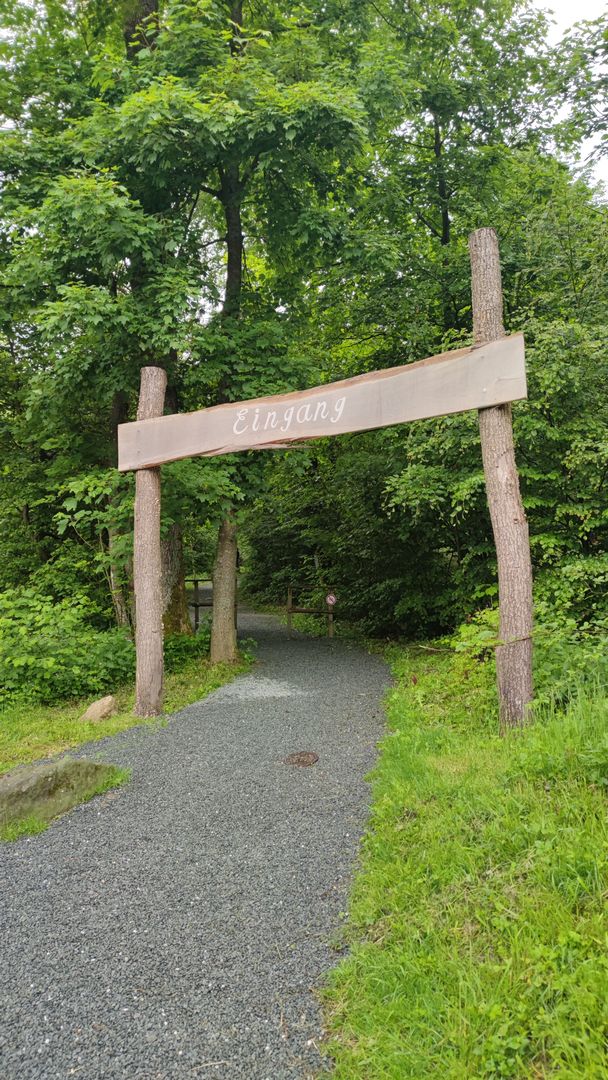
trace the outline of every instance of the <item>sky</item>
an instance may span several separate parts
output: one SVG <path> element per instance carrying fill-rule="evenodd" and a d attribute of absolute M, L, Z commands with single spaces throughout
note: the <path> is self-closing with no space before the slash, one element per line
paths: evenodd
<path fill-rule="evenodd" d="M 606 11 L 606 0 L 567 0 L 549 0 L 545 3 L 540 3 L 536 0 L 537 6 L 552 11 L 556 25 L 553 29 L 553 40 L 558 40 L 569 27 L 578 21 L 596 19 Z"/>
<path fill-rule="evenodd" d="M 558 41 L 571 26 L 577 22 L 596 19 L 606 12 L 607 0 L 545 0 L 535 0 L 536 4 L 543 9 L 552 12 L 553 25 L 550 40 L 552 44 Z M 604 158 L 597 163 L 594 168 L 594 174 L 597 179 L 602 181 L 608 186 L 608 158 Z M 593 149 L 593 143 L 584 145 L 584 151 L 589 152 Z"/>

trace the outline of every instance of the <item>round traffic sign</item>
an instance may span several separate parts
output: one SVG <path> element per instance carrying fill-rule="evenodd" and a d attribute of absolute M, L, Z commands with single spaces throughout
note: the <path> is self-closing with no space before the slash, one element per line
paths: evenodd
<path fill-rule="evenodd" d="M 326 597 L 326 603 L 330 606 L 334 606 L 337 601 L 337 597 L 332 593 L 328 593 Z"/>

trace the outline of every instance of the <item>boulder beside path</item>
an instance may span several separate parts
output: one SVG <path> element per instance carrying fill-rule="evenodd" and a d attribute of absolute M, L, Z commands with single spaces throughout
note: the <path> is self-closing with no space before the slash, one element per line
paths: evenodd
<path fill-rule="evenodd" d="M 111 716 L 116 710 L 116 701 L 114 695 L 109 695 L 97 700 L 90 705 L 80 718 L 81 722 L 98 722 Z"/>
<path fill-rule="evenodd" d="M 48 821 L 84 801 L 107 779 L 117 770 L 111 765 L 85 760 L 75 760 L 67 757 L 49 763 L 21 766 L 0 777 L 0 826 L 32 817 Z"/>

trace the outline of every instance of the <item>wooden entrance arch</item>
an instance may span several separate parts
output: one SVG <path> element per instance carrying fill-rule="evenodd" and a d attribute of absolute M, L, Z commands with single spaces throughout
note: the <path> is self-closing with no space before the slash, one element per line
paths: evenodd
<path fill-rule="evenodd" d="M 527 523 L 521 499 L 514 453 L 510 402 L 527 397 L 523 334 L 504 335 L 498 242 L 493 229 L 480 229 L 470 237 L 475 345 L 412 363 L 297 392 L 221 405 L 186 414 L 163 415 L 166 375 L 162 368 L 143 367 L 137 421 L 118 426 L 119 470 L 136 470 L 134 545 L 134 577 L 136 612 L 136 713 L 147 717 L 162 711 L 163 650 L 160 537 L 160 465 L 189 456 L 213 456 L 245 450 L 285 448 L 298 442 L 475 409 L 479 410 L 483 462 L 498 563 L 500 624 L 497 664 L 501 722 L 502 728 L 522 723 L 531 695 L 532 578 Z"/>

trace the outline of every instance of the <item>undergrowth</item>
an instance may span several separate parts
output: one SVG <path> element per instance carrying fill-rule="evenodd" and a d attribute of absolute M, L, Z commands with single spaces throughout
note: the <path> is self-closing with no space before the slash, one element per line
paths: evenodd
<path fill-rule="evenodd" d="M 539 707 L 534 725 L 505 739 L 498 739 L 492 665 L 446 649 L 442 642 L 438 651 L 416 647 L 393 650 L 392 661 L 398 684 L 389 697 L 389 729 L 373 779 L 373 815 L 350 908 L 350 952 L 333 974 L 325 997 L 337 1080 L 372 1080 L 565 1077 L 608 1078 L 608 915 L 605 902 L 608 885 L 606 793 L 608 784 L 608 697 L 599 687 L 583 686 L 560 713 L 556 703 Z"/>

